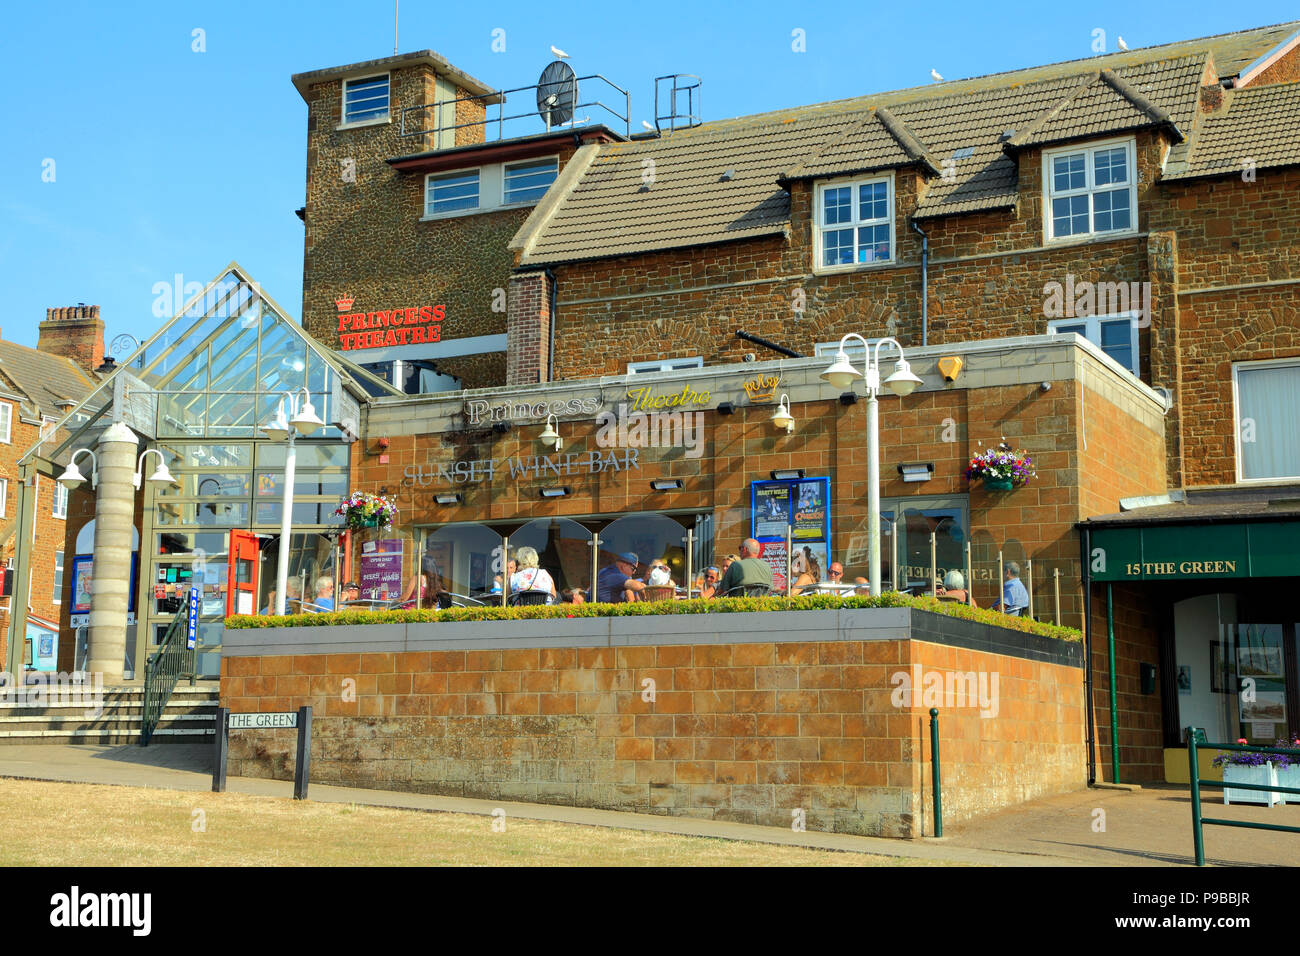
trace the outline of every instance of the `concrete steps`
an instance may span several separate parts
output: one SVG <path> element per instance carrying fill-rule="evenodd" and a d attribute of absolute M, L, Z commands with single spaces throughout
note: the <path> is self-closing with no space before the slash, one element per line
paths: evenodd
<path fill-rule="evenodd" d="M 56 743 L 110 745 L 139 744 L 142 727 L 144 706 L 144 690 L 142 684 L 103 689 L 103 712 L 96 713 L 96 704 L 87 696 L 81 700 L 46 703 L 40 706 L 14 699 L 0 700 L 0 744 Z M 218 704 L 218 691 L 215 683 L 193 687 L 182 682 L 174 690 L 152 735 L 151 743 L 200 743 L 211 741 L 215 730 L 215 715 Z"/>

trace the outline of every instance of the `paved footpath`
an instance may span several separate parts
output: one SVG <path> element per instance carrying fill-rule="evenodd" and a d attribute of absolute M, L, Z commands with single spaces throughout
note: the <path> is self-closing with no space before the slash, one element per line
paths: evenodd
<path fill-rule="evenodd" d="M 917 863 L 993 866 L 1163 866 L 1191 864 L 1190 814 L 1185 789 L 1084 790 L 1023 805 L 962 827 L 947 827 L 944 839 L 896 840 L 817 832 L 801 832 L 729 822 L 541 804 L 529 804 L 311 784 L 311 800 L 425 811 L 488 815 L 499 806 L 512 818 L 756 842 L 886 856 Z M 145 748 L 134 746 L 0 745 L 0 777 L 194 791 L 211 790 L 211 745 L 168 745 Z M 1207 860 L 1219 864 L 1295 865 L 1300 858 L 1300 835 L 1206 827 Z M 1210 815 L 1300 825 L 1300 806 L 1224 808 L 1216 801 L 1207 805 Z M 226 784 L 229 792 L 286 798 L 292 797 L 292 782 L 230 776 Z M 1098 809 L 1105 811 L 1105 832 L 1093 831 Z"/>

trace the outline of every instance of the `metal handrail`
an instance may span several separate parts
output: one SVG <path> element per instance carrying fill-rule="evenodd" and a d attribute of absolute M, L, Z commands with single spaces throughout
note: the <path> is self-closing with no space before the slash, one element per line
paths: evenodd
<path fill-rule="evenodd" d="M 1300 758 L 1300 749 L 1221 743 L 1210 743 L 1203 740 L 1204 730 L 1188 726 L 1186 730 L 1188 746 L 1189 774 L 1191 793 L 1194 851 L 1197 866 L 1205 866 L 1203 835 L 1203 825 L 1217 825 L 1285 832 L 1300 833 L 1300 827 L 1202 817 L 1200 787 L 1205 786 L 1223 789 L 1236 789 L 1300 795 L 1300 788 L 1269 784 L 1252 784 L 1199 778 L 1198 748 L 1265 754 L 1277 754 Z"/>
<path fill-rule="evenodd" d="M 497 91 L 487 94 L 472 94 L 422 105 L 406 107 L 401 110 L 399 137 L 430 135 L 470 127 L 486 127 L 494 122 L 498 127 L 497 140 L 503 139 L 503 122 L 539 116 L 538 110 L 532 105 L 528 111 L 505 116 L 504 107 L 509 94 L 536 91 L 541 84 Z M 441 124 L 441 107 L 451 107 L 454 119 L 456 106 L 461 103 L 482 101 L 496 97 L 497 118 L 490 118 L 485 114 L 483 119 L 449 125 Z M 572 108 L 575 116 L 580 109 L 597 106 L 625 124 L 625 136 L 630 136 L 630 93 L 599 73 L 576 78 L 572 82 L 579 83 L 589 80 L 600 80 L 625 97 L 625 112 L 620 114 L 611 106 L 598 99 L 575 103 Z M 438 121 L 436 127 L 421 129 L 408 129 L 407 113 L 427 111 L 431 109 L 436 110 L 434 118 Z M 558 124 L 552 129 L 573 128 L 579 125 L 575 119 L 566 124 Z"/>
<path fill-rule="evenodd" d="M 156 652 L 148 658 L 145 666 L 144 701 L 140 746 L 147 746 L 161 718 L 162 713 L 181 677 L 188 676 L 191 687 L 195 684 L 196 650 L 188 648 L 188 628 L 189 610 L 187 605 L 181 608 L 171 622 Z"/>

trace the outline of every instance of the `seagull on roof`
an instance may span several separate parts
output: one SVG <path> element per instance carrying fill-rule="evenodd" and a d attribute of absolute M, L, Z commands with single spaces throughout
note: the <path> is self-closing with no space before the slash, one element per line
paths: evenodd
<path fill-rule="evenodd" d="M 558 59 L 565 59 L 570 58 L 568 54 L 553 45 L 549 47 L 551 51 Z"/>
<path fill-rule="evenodd" d="M 641 125 L 645 130 L 650 131 L 654 131 L 655 127 L 647 121 L 642 120 Z"/>
<path fill-rule="evenodd" d="M 931 78 L 935 81 L 943 81 L 944 78 L 934 69 L 932 68 L 930 72 Z"/>
<path fill-rule="evenodd" d="M 1127 51 L 1129 48 L 1122 36 L 1117 36 L 1117 44 L 1121 51 Z"/>

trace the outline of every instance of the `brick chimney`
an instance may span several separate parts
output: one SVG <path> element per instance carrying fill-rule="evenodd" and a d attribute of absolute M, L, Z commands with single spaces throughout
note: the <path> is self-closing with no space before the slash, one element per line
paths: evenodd
<path fill-rule="evenodd" d="M 39 326 L 38 350 L 52 354 L 64 356 L 75 362 L 84 370 L 91 374 L 101 364 L 105 354 L 104 337 L 105 326 L 99 315 L 99 306 L 81 303 L 75 306 L 47 309 L 47 318 Z"/>

